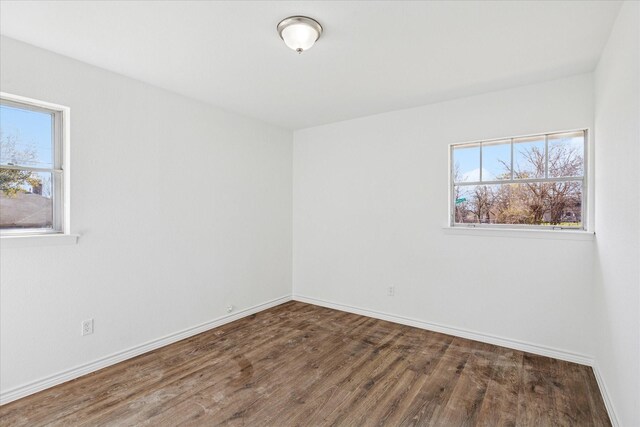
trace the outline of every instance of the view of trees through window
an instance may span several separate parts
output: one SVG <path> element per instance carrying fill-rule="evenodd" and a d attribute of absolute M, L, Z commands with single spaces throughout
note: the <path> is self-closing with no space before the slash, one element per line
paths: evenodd
<path fill-rule="evenodd" d="M 452 162 L 452 224 L 473 224 L 576 228 L 583 228 L 583 200 L 586 131 L 567 132 L 468 144 L 453 145 L 451 150 Z"/>
<path fill-rule="evenodd" d="M 53 211 L 54 181 L 60 172 L 55 169 L 53 128 L 54 118 L 53 113 L 39 111 L 28 108 L 21 108 L 7 103 L 0 104 L 0 229 L 52 229 L 54 224 Z"/>

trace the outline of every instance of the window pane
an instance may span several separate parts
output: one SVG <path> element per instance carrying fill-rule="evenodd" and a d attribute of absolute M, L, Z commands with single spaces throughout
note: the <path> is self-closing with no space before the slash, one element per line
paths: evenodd
<path fill-rule="evenodd" d="M 492 181 L 506 179 L 511 179 L 511 144 L 510 140 L 505 140 L 501 141 L 482 143 L 482 181 Z"/>
<path fill-rule="evenodd" d="M 2 104 L 0 108 L 0 164 L 48 168 L 53 168 L 53 139 L 52 135 L 53 125 L 53 114 L 24 109 Z"/>
<path fill-rule="evenodd" d="M 0 169 L 0 229 L 25 228 L 53 228 L 53 202 L 52 198 L 53 186 L 51 173 L 36 173 L 28 171 Z"/>
<path fill-rule="evenodd" d="M 547 184 L 547 197 L 545 203 L 546 210 L 544 218 L 544 222 L 552 225 L 567 227 L 582 227 L 582 181 L 568 181 L 566 182 L 555 182 Z"/>
<path fill-rule="evenodd" d="M 495 223 L 493 213 L 493 204 L 495 203 L 496 189 L 501 186 L 482 185 L 472 186 L 454 186 L 455 208 L 455 223 L 481 223 L 486 224 Z"/>
<path fill-rule="evenodd" d="M 549 159 L 549 177 L 579 177 L 584 175 L 584 131 L 558 134 L 549 135 L 548 139 Z"/>
<path fill-rule="evenodd" d="M 453 147 L 453 166 L 454 182 L 474 182 L 480 180 L 480 144 L 468 144 L 470 145 L 458 146 Z"/>
<path fill-rule="evenodd" d="M 514 179 L 543 178 L 545 175 L 545 140 L 544 136 L 537 136 L 535 137 L 517 138 L 513 140 L 514 144 Z"/>
<path fill-rule="evenodd" d="M 581 227 L 581 213 L 582 193 L 581 182 L 552 182 L 550 183 L 537 183 L 515 184 L 509 185 L 508 189 L 503 189 L 503 194 L 496 206 L 498 211 L 498 222 L 506 224 L 515 224 L 574 227 Z"/>

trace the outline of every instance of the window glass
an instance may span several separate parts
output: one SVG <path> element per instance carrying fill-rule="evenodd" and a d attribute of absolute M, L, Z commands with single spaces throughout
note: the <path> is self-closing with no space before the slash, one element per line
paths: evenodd
<path fill-rule="evenodd" d="M 53 114 L 18 108 L 7 105 L 0 105 L 0 126 L 2 142 L 0 146 L 0 164 L 7 165 L 53 168 L 53 140 L 52 136 L 53 126 Z"/>
<path fill-rule="evenodd" d="M 513 141 L 514 159 L 513 163 L 514 175 L 514 179 L 520 179 L 543 178 L 545 175 L 545 166 L 546 162 L 545 155 L 545 138 L 543 134 L 542 136 L 522 138 L 515 138 Z"/>
<path fill-rule="evenodd" d="M 459 146 L 455 146 L 453 150 L 453 172 L 454 182 L 476 182 L 480 180 L 480 144 L 468 144 L 470 145 Z"/>
<path fill-rule="evenodd" d="M 511 179 L 511 140 L 504 140 L 502 141 L 488 142 L 482 144 L 482 181 L 494 181 L 498 180 Z"/>
<path fill-rule="evenodd" d="M 0 170 L 3 181 L 13 182 L 13 186 L 0 191 L 0 228 L 11 229 L 51 229 L 53 225 L 53 201 L 52 180 L 51 173 L 34 172 L 15 170 Z"/>
<path fill-rule="evenodd" d="M 548 139 L 549 161 L 548 159 L 549 169 L 549 177 L 574 177 L 583 175 L 584 159 L 584 132 L 576 132 L 549 135 Z"/>
<path fill-rule="evenodd" d="M 456 196 L 455 207 L 455 218 L 457 223 L 481 223 L 488 224 L 493 223 L 492 219 L 494 210 L 493 206 L 496 200 L 497 190 L 499 186 L 489 185 L 471 185 L 469 186 L 455 186 L 454 191 Z"/>

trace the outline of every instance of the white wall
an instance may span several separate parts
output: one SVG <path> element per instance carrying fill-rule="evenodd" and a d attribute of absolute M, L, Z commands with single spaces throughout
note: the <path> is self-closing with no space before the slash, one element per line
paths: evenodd
<path fill-rule="evenodd" d="M 595 120 L 597 173 L 596 194 L 597 259 L 595 296 L 597 345 L 596 358 L 621 425 L 626 426 L 640 426 L 640 224 L 640 172 L 640 68 L 639 64 L 640 48 L 639 38 L 640 6 L 638 2 L 626 2 L 622 7 L 595 74 Z"/>
<path fill-rule="evenodd" d="M 447 222 L 448 200 L 448 143 L 579 128 L 591 128 L 593 124 L 592 75 L 581 75 L 566 79 L 301 130 L 294 132 L 294 243 L 293 279 L 295 295 L 377 311 L 590 356 L 594 351 L 592 340 L 592 286 L 593 240 L 581 241 L 457 235 L 446 234 L 442 228 Z M 396 286 L 396 296 L 388 297 L 385 291 L 390 284 Z"/>
<path fill-rule="evenodd" d="M 2 392 L 105 356 L 225 315 L 228 303 L 241 310 L 291 293 L 291 132 L 234 115 L 124 77 L 6 38 L 1 38 L 0 90 L 71 107 L 72 183 L 72 232 L 82 234 L 77 245 L 1 249 L 0 355 Z M 95 318 L 95 335 L 80 337 L 82 319 Z"/>

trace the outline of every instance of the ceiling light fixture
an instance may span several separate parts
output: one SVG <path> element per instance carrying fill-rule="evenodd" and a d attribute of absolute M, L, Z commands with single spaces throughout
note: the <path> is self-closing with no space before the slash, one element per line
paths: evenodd
<path fill-rule="evenodd" d="M 311 18 L 303 16 L 293 16 L 283 19 L 277 26 L 277 30 L 280 36 L 288 47 L 294 50 L 300 54 L 312 47 L 319 38 L 322 33 L 323 29 L 319 22 Z"/>

